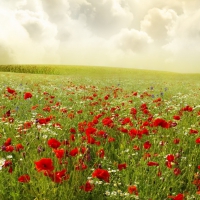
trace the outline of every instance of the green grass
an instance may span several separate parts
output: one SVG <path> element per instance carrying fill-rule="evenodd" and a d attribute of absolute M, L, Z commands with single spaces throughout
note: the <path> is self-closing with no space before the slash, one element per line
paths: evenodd
<path fill-rule="evenodd" d="M 141 70 L 129 68 L 104 67 L 92 66 L 85 66 L 55 65 L 0 65 L 0 71 L 5 72 L 25 73 L 38 74 L 43 74 L 62 75 L 66 75 L 74 77 L 82 77 L 89 76 L 92 78 L 111 78 L 113 77 L 121 79 L 127 78 L 128 79 L 135 78 L 140 79 L 142 75 L 145 79 L 151 79 L 156 78 L 160 79 L 164 78 L 177 79 L 187 79 L 188 76 L 196 80 L 199 78 L 199 74 L 185 74 L 169 72 L 158 71 L 150 70 Z"/>
<path fill-rule="evenodd" d="M 10 166 L 0 168 L 0 200 L 37 199 L 37 200 L 74 199 L 95 199 L 99 200 L 110 199 L 132 199 L 149 200 L 168 199 L 169 195 L 175 196 L 180 193 L 185 195 L 185 199 L 198 199 L 199 197 L 196 193 L 199 189 L 192 183 L 199 170 L 200 160 L 199 156 L 200 151 L 199 146 L 195 141 L 200 135 L 199 120 L 200 105 L 199 101 L 200 93 L 200 74 L 180 74 L 176 73 L 129 69 L 98 67 L 66 66 L 22 66 L 0 66 L 0 116 L 0 142 L 2 150 L 0 154 L 0 159 L 11 160 L 13 173 L 8 172 Z M 67 156 L 62 159 L 63 164 L 59 164 L 58 160 L 52 150 L 48 145 L 48 140 L 53 137 L 60 141 L 68 140 L 70 145 L 63 145 L 59 146 L 69 152 L 76 147 L 87 147 L 90 151 L 90 159 L 85 159 L 86 154 L 79 153 L 75 157 Z M 34 162 L 42 158 L 51 158 L 56 172 L 66 168 L 70 178 L 59 184 L 52 181 L 51 178 L 36 170 Z M 139 137 L 131 138 L 129 134 L 131 129 L 143 130 L 142 124 L 147 121 L 152 124 L 156 118 L 161 118 L 167 121 L 177 122 L 177 126 L 166 129 L 159 126 L 144 126 L 150 134 Z M 86 129 L 91 126 L 97 130 L 93 136 L 101 145 L 91 144 L 85 139 L 87 130 L 80 131 L 80 123 L 86 121 Z M 110 183 L 92 177 L 93 170 L 99 165 L 110 172 Z M 4 143 L 8 138 L 12 139 L 11 146 L 15 147 L 19 143 L 25 147 L 21 150 L 9 152 L 5 151 Z M 86 183 L 90 177 L 96 187 L 90 192 L 85 192 L 79 188 Z M 170 170 L 165 163 L 167 154 L 173 154 L 176 158 Z M 112 118 L 115 127 L 107 127 L 102 124 L 102 120 L 107 117 Z M 49 116 L 54 116 L 47 125 L 39 125 L 36 121 L 41 118 L 45 118 Z M 31 182 L 25 183 L 18 182 L 18 177 L 24 174 L 29 174 Z M 75 166 L 79 163 L 81 158 L 88 168 L 80 171 L 75 170 Z M 131 185 L 136 185 L 139 195 L 129 194 L 127 188 Z M 96 152 L 104 148 L 105 158 L 99 158 Z M 146 165 L 149 160 L 159 163 L 159 167 Z M 126 162 L 127 168 L 119 171 L 117 165 Z M 96 133 L 100 130 L 106 131 L 107 137 L 101 137 Z M 148 107 L 149 114 L 145 114 L 141 107 L 145 103 Z M 24 92 L 30 92 L 33 96 L 29 99 L 24 99 Z M 122 119 L 129 118 L 133 124 L 122 124 Z M 194 111 L 180 111 L 187 105 L 192 107 Z M 75 141 L 72 140 L 71 128 L 76 128 Z M 143 145 L 148 140 L 151 144 L 150 149 L 144 149 Z M 97 124 L 90 123 L 101 113 L 103 114 L 98 120 Z M 130 112 L 131 108 L 136 108 L 138 112 L 135 117 Z M 32 122 L 31 128 L 23 128 L 25 122 Z M 176 176 L 173 172 L 176 167 L 182 172 Z M 16 94 L 9 94 L 7 87 L 15 90 Z M 178 115 L 182 118 L 178 121 L 173 119 L 173 115 Z M 151 154 L 151 158 L 143 159 L 146 152 Z M 181 139 L 179 144 L 172 143 L 175 138 Z M 61 129 L 54 127 L 54 123 L 59 123 L 62 127 Z M 190 134 L 191 129 L 197 130 L 198 134 Z M 128 133 L 122 133 L 121 128 L 127 129 Z M 110 137 L 115 138 L 114 142 L 107 141 Z M 159 170 L 163 172 L 161 176 L 156 176 Z M 132 149 L 135 145 L 139 147 L 138 151 Z M 160 97 L 162 102 L 153 102 Z M 36 110 L 31 108 L 37 104 Z M 10 116 L 5 115 L 10 110 Z M 38 152 L 38 148 L 45 151 Z M 132 95 L 137 91 L 137 96 Z M 66 108 L 66 112 L 61 111 Z M 159 144 L 163 142 L 163 147 Z"/>

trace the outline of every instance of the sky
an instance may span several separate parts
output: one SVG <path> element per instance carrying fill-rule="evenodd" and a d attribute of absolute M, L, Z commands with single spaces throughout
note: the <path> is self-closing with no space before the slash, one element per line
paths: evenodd
<path fill-rule="evenodd" d="M 200 0 L 113 0 L 0 0 L 0 64 L 42 64 L 75 65 L 110 66 L 119 67 L 169 71 L 180 72 L 200 73 Z"/>

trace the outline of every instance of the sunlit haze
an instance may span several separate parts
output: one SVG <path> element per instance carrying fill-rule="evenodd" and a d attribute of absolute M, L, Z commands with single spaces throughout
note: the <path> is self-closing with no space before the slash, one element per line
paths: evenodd
<path fill-rule="evenodd" d="M 168 71 L 200 73 L 200 0 L 170 0 L 166 1 L 162 0 L 63 0 L 0 0 L 0 64 L 47 64 L 70 65 L 81 65 L 104 66 L 127 67 L 143 69 L 160 70 Z"/>

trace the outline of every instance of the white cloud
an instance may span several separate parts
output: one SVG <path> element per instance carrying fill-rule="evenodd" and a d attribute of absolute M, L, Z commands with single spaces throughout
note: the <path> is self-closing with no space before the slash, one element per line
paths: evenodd
<path fill-rule="evenodd" d="M 7 46 L 5 45 L 3 41 L 0 41 L 0 54 L 1 62 L 0 64 L 14 64 L 15 62 L 14 54 L 13 53 L 12 49 L 11 49 Z"/>
<path fill-rule="evenodd" d="M 82 1 L 82 3 L 79 1 L 69 0 L 72 9 L 71 16 L 71 17 L 75 19 L 84 21 L 88 29 L 94 34 L 98 36 L 108 38 L 114 34 L 115 34 L 123 28 L 129 27 L 131 24 L 133 19 L 133 15 L 134 14 L 129 11 L 128 6 L 122 6 L 121 1 L 117 0 L 103 0 L 105 1 L 88 0 Z"/>
<path fill-rule="evenodd" d="M 175 11 L 171 9 L 168 10 L 164 9 L 152 8 L 154 9 L 149 10 L 147 15 L 145 16 L 143 21 L 141 21 L 141 30 L 146 32 L 153 38 L 155 42 L 164 43 L 168 42 L 169 37 L 174 28 L 176 21 L 178 17 Z"/>
<path fill-rule="evenodd" d="M 0 49 L 1 63 L 46 63 L 96 65 L 112 65 L 120 66 L 137 67 L 141 66 L 145 68 L 170 70 L 174 69 L 173 65 L 181 65 L 183 61 L 185 69 L 192 70 L 190 63 L 193 63 L 193 70 L 198 71 L 197 64 L 199 62 L 200 28 L 200 0 L 170 0 L 166 1 L 154 0 L 150 1 L 142 0 L 104 0 L 100 1 L 94 0 L 9 0 L 1 0 L 0 15 Z"/>
<path fill-rule="evenodd" d="M 126 51 L 125 52 L 130 50 L 135 53 L 140 53 L 148 51 L 149 47 L 149 46 L 153 41 L 148 35 L 146 32 L 138 31 L 134 29 L 129 30 L 127 29 L 122 29 L 119 34 L 115 35 L 112 39 L 114 44 L 118 49 L 119 47 L 122 51 Z"/>

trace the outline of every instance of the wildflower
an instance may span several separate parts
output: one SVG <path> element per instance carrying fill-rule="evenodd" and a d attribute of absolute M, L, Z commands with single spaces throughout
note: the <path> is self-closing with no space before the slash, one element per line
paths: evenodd
<path fill-rule="evenodd" d="M 89 192 L 93 190 L 94 189 L 94 185 L 89 182 L 91 181 L 87 181 L 86 184 L 81 186 L 80 189 L 84 190 L 85 192 Z"/>
<path fill-rule="evenodd" d="M 180 140 L 179 138 L 175 138 L 173 141 L 174 144 L 179 144 Z"/>
<path fill-rule="evenodd" d="M 167 155 L 166 159 L 168 160 L 166 161 L 173 162 L 175 158 L 174 155 L 170 154 L 168 155 Z"/>
<path fill-rule="evenodd" d="M 73 149 L 68 153 L 72 156 L 76 156 L 79 152 L 77 147 Z"/>
<path fill-rule="evenodd" d="M 137 114 L 137 112 L 136 108 L 131 108 L 130 114 L 135 115 Z"/>
<path fill-rule="evenodd" d="M 14 151 L 14 147 L 11 145 L 7 146 L 6 146 L 5 150 L 6 152 L 10 152 Z"/>
<path fill-rule="evenodd" d="M 25 92 L 24 94 L 24 98 L 25 100 L 31 98 L 32 98 L 32 94 L 29 92 Z"/>
<path fill-rule="evenodd" d="M 180 174 L 181 172 L 182 171 L 178 168 L 175 168 L 174 171 L 173 171 L 176 176 Z"/>
<path fill-rule="evenodd" d="M 97 153 L 97 154 L 100 158 L 104 158 L 105 154 L 105 153 L 104 149 L 100 149 Z"/>
<path fill-rule="evenodd" d="M 53 171 L 54 169 L 53 163 L 51 158 L 43 158 L 38 161 L 33 162 L 35 163 L 36 170 L 39 172 L 42 171 Z"/>
<path fill-rule="evenodd" d="M 118 168 L 121 172 L 122 169 L 126 169 L 127 166 L 126 163 L 122 163 L 124 164 L 118 164 Z"/>
<path fill-rule="evenodd" d="M 60 147 L 61 143 L 61 141 L 60 143 L 57 139 L 53 138 L 50 138 L 52 139 L 49 139 L 47 143 L 48 143 L 48 146 L 54 149 L 56 149 Z"/>
<path fill-rule="evenodd" d="M 198 132 L 198 130 L 194 129 L 190 129 L 190 134 L 197 134 Z"/>
<path fill-rule="evenodd" d="M 143 146 L 145 149 L 149 149 L 151 147 L 151 143 L 148 141 L 146 141 L 143 145 Z"/>
<path fill-rule="evenodd" d="M 104 118 L 102 121 L 103 125 L 106 126 L 110 127 L 111 129 L 114 125 L 113 120 L 111 118 L 107 117 L 108 118 Z"/>
<path fill-rule="evenodd" d="M 180 120 L 180 116 L 179 115 L 175 115 L 174 114 L 173 119 L 178 120 Z"/>
<path fill-rule="evenodd" d="M 184 200 L 184 195 L 180 193 L 175 196 L 168 196 L 168 198 L 170 198 L 174 200 Z"/>
<path fill-rule="evenodd" d="M 63 158 L 65 154 L 65 150 L 63 149 L 53 149 L 54 152 L 57 158 L 59 159 Z"/>
<path fill-rule="evenodd" d="M 139 150 L 140 150 L 139 146 L 135 145 L 134 144 L 133 149 L 138 151 Z"/>
<path fill-rule="evenodd" d="M 10 117 L 11 113 L 11 111 L 9 109 L 3 116 L 4 117 L 6 117 L 4 118 Z"/>
<path fill-rule="evenodd" d="M 190 106 L 188 105 L 183 108 L 181 109 L 184 111 L 192 112 L 193 110 L 194 109 Z"/>
<path fill-rule="evenodd" d="M 200 144 L 200 137 L 198 137 L 195 142 L 197 143 L 195 144 Z"/>
<path fill-rule="evenodd" d="M 128 185 L 128 190 L 129 194 L 133 194 L 138 195 L 138 191 L 137 186 L 133 185 L 129 186 Z"/>
<path fill-rule="evenodd" d="M 159 163 L 151 161 L 150 161 L 146 164 L 149 166 L 159 166 Z"/>
<path fill-rule="evenodd" d="M 96 169 L 92 174 L 93 179 L 95 177 L 101 180 L 104 180 L 105 182 L 109 182 L 110 175 L 107 170 L 98 168 L 99 169 Z"/>
<path fill-rule="evenodd" d="M 22 175 L 18 178 L 18 182 L 25 183 L 31 182 L 30 181 L 30 176 L 27 174 L 23 175 Z"/>
<path fill-rule="evenodd" d="M 10 88 L 11 87 L 7 87 L 7 92 L 11 94 L 16 94 L 16 91 L 15 90 Z"/>
<path fill-rule="evenodd" d="M 64 168 L 63 170 L 52 173 L 50 171 L 49 175 L 47 172 L 47 174 L 51 179 L 53 182 L 58 183 L 62 183 L 64 179 L 65 180 L 68 180 L 69 179 L 69 175 L 65 173 L 67 172 L 66 171 Z"/>
<path fill-rule="evenodd" d="M 4 146 L 8 146 L 11 145 L 11 138 L 7 138 L 7 139 L 4 144 Z"/>
<path fill-rule="evenodd" d="M 154 124 L 153 124 L 155 127 L 160 126 L 163 128 L 169 128 L 169 123 L 163 119 L 159 118 L 158 118 L 154 120 Z"/>

